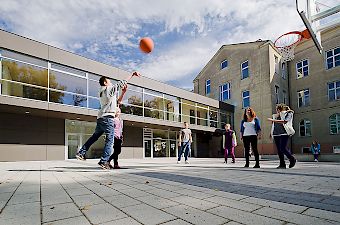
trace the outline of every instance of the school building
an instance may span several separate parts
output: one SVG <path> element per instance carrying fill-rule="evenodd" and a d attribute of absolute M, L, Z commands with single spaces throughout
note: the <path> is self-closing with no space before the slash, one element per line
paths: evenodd
<path fill-rule="evenodd" d="M 113 82 L 127 77 L 129 73 L 120 69 L 91 60 L 55 47 L 1 30 L 0 31 L 0 161 L 39 160 L 59 160 L 75 158 L 75 153 L 93 133 L 96 125 L 96 117 L 100 106 L 98 96 L 99 85 L 98 81 L 101 75 L 110 77 Z M 234 106 L 220 101 L 171 86 L 145 77 L 131 79 L 122 107 L 122 117 L 124 121 L 124 140 L 121 158 L 143 158 L 174 157 L 178 156 L 178 132 L 183 126 L 184 120 L 190 124 L 193 134 L 192 157 L 216 157 L 220 153 L 221 143 L 221 138 L 214 135 L 215 130 L 225 123 L 233 123 Z M 104 137 L 96 142 L 87 154 L 87 158 L 97 158 L 101 155 L 104 144 Z"/>
<path fill-rule="evenodd" d="M 276 103 L 286 103 L 295 111 L 294 126 L 296 133 L 293 137 L 290 144 L 294 154 L 302 154 L 309 153 L 309 148 L 313 140 L 317 140 L 321 145 L 321 153 L 326 154 L 340 153 L 340 26 L 331 29 L 325 30 L 321 33 L 323 49 L 323 54 L 319 54 L 311 39 L 303 41 L 295 48 L 295 59 L 287 63 L 282 61 L 279 53 L 270 40 L 260 40 L 253 42 L 225 45 L 221 47 L 194 80 L 194 92 L 235 106 L 234 121 L 234 127 L 239 139 L 240 124 L 244 110 L 248 105 L 255 110 L 262 126 L 262 140 L 259 140 L 259 151 L 260 155 L 269 154 L 276 154 L 276 148 L 269 136 L 272 124 L 265 120 L 275 112 Z M 237 156 L 243 156 L 243 146 L 240 141 L 236 151 Z"/>

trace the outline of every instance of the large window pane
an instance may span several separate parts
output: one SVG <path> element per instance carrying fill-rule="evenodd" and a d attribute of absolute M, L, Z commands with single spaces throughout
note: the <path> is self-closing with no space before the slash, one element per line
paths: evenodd
<path fill-rule="evenodd" d="M 60 103 L 63 104 L 77 106 L 82 107 L 86 107 L 87 105 L 87 98 L 84 96 L 73 94 L 66 93 L 54 91 L 50 91 L 50 102 Z"/>
<path fill-rule="evenodd" d="M 88 88 L 89 86 L 88 94 L 89 96 L 98 97 L 99 97 L 99 93 L 100 87 L 99 81 L 95 81 L 89 80 L 88 83 L 89 81 Z"/>
<path fill-rule="evenodd" d="M 122 113 L 135 115 L 139 116 L 143 116 L 143 109 L 144 108 L 135 106 L 124 104 L 123 105 L 122 103 L 121 108 Z"/>
<path fill-rule="evenodd" d="M 143 98 L 142 93 L 138 92 L 132 91 L 128 89 L 128 90 L 125 94 L 123 99 L 123 103 L 126 104 L 134 105 L 138 106 L 142 106 L 143 104 L 143 100 L 142 100 Z"/>
<path fill-rule="evenodd" d="M 178 114 L 174 114 L 169 112 L 165 112 L 165 120 L 171 121 L 180 122 L 180 116 Z"/>
<path fill-rule="evenodd" d="M 0 52 L 1 56 L 6 57 L 17 60 L 29 63 L 40 66 L 47 68 L 47 61 L 43 60 L 33 57 L 21 54 L 6 50 L 1 49 Z"/>
<path fill-rule="evenodd" d="M 153 138 L 157 138 L 168 139 L 168 131 L 166 130 L 153 130 Z"/>
<path fill-rule="evenodd" d="M 161 97 L 154 96 L 152 95 L 144 94 L 144 107 L 155 109 L 162 110 L 164 110 L 164 99 Z"/>
<path fill-rule="evenodd" d="M 55 69 L 63 71 L 74 74 L 85 77 L 86 76 L 86 72 L 76 69 L 66 66 L 58 64 L 52 63 L 51 66 L 52 69 Z"/>
<path fill-rule="evenodd" d="M 90 98 L 89 96 L 88 101 L 88 108 L 94 109 L 98 109 L 99 110 L 101 108 L 99 99 L 95 98 Z"/>
<path fill-rule="evenodd" d="M 161 111 L 158 110 L 145 108 L 144 111 L 144 115 L 145 117 L 149 117 L 159 119 L 163 119 L 164 117 L 164 113 L 165 112 Z"/>
<path fill-rule="evenodd" d="M 47 87 L 47 83 L 48 73 L 47 69 L 26 64 L 9 60 L 3 59 L 2 62 L 2 78 L 7 80 L 11 80 L 24 83 L 31 84 L 44 87 Z"/>
<path fill-rule="evenodd" d="M 86 79 L 74 76 L 59 72 L 55 71 L 50 71 L 50 88 L 66 91 L 79 94 L 84 94 L 85 96 L 87 92 L 86 90 L 87 84 Z"/>
<path fill-rule="evenodd" d="M 28 86 L 20 84 L 14 83 L 7 81 L 1 81 L 2 85 L 2 93 L 0 94 L 6 95 L 20 97 L 38 100 L 47 101 L 47 89 L 44 89 L 33 87 Z"/>
<path fill-rule="evenodd" d="M 195 112 L 196 110 L 195 103 L 184 99 L 182 99 L 182 114 L 188 116 L 195 116 L 196 113 Z"/>

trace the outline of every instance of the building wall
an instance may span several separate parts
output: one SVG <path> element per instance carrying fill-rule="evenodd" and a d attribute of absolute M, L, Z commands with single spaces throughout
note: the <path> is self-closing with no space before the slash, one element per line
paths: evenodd
<path fill-rule="evenodd" d="M 236 131 L 239 144 L 236 150 L 237 156 L 243 156 L 243 144 L 239 136 L 241 122 L 244 110 L 242 107 L 242 93 L 245 89 L 250 91 L 250 105 L 256 112 L 257 116 L 261 122 L 263 137 L 259 142 L 259 148 L 260 154 L 274 154 L 276 151 L 271 140 L 269 139 L 269 135 L 272 125 L 265 120 L 272 115 L 275 109 L 275 98 L 274 90 L 275 84 L 287 90 L 288 81 L 281 78 L 281 69 L 275 70 L 274 54 L 280 62 L 280 56 L 269 42 L 260 41 L 251 43 L 239 44 L 223 46 L 221 48 L 209 62 L 194 81 L 194 92 L 214 99 L 219 100 L 219 86 L 226 83 L 231 83 L 231 99 L 224 101 L 235 106 L 234 123 L 235 125 L 234 130 Z M 248 59 L 249 67 L 249 77 L 241 80 L 241 63 L 245 62 Z M 206 88 L 205 87 L 207 79 L 211 79 L 211 94 L 205 95 Z M 228 67 L 220 70 L 220 63 L 226 59 L 228 60 Z"/>
<path fill-rule="evenodd" d="M 333 113 L 340 113 L 340 101 L 328 101 L 328 82 L 340 81 L 340 66 L 331 68 L 327 70 L 325 63 L 325 52 L 336 47 L 340 47 L 340 25 L 338 27 L 322 33 L 321 36 L 324 53 L 320 55 L 311 40 L 308 40 L 298 45 L 295 50 L 295 56 L 294 60 L 290 62 L 289 67 L 291 89 L 290 93 L 291 97 L 291 104 L 295 112 L 294 127 L 298 133 L 293 136 L 293 147 L 297 152 L 301 153 L 303 147 L 309 147 L 314 139 L 319 141 L 321 144 L 322 152 L 327 153 L 333 152 L 333 146 L 340 146 L 340 135 L 330 135 L 329 118 Z M 309 59 L 309 75 L 305 77 L 297 79 L 296 63 L 304 59 Z M 297 91 L 309 88 L 310 92 L 310 105 L 305 107 L 298 108 L 298 100 Z M 309 119 L 311 122 L 311 137 L 301 137 L 299 133 L 299 122 L 304 119 Z"/>
<path fill-rule="evenodd" d="M 0 112 L 0 130 L 2 131 L 0 137 L 0 161 L 9 161 L 32 160 L 65 160 L 65 137 L 64 133 L 65 125 L 63 119 L 42 117 L 21 114 L 17 114 Z"/>

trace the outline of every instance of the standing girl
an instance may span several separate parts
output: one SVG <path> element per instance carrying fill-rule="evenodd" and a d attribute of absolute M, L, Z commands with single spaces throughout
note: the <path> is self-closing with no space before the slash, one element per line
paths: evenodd
<path fill-rule="evenodd" d="M 256 115 L 255 111 L 252 108 L 248 107 L 248 108 L 244 110 L 243 120 L 241 122 L 240 134 L 241 140 L 243 140 L 245 152 L 245 155 L 246 163 L 244 167 L 249 167 L 249 155 L 250 145 L 251 145 L 253 153 L 254 153 L 256 163 L 254 167 L 255 168 L 260 168 L 259 161 L 259 155 L 257 145 L 257 138 L 261 139 L 261 133 L 260 122 Z"/>
<path fill-rule="evenodd" d="M 314 161 L 317 162 L 318 162 L 318 158 L 320 153 L 320 144 L 316 141 L 314 140 L 312 143 L 311 148 L 310 146 L 310 150 L 314 156 Z"/>
<path fill-rule="evenodd" d="M 230 124 L 226 124 L 225 127 L 224 135 L 225 139 L 224 140 L 224 148 L 225 152 L 224 155 L 225 159 L 225 163 L 227 163 L 228 155 L 230 154 L 232 158 L 232 163 L 235 163 L 235 158 L 234 149 L 237 145 L 237 142 L 235 133 L 232 129 L 231 131 L 231 126 Z"/>
<path fill-rule="evenodd" d="M 113 153 L 110 157 L 108 162 L 111 169 L 120 169 L 120 167 L 118 163 L 118 157 L 121 152 L 121 148 L 123 139 L 123 121 L 120 117 L 121 112 L 120 108 L 117 108 L 117 109 L 114 120 L 114 144 L 113 149 L 114 149 Z M 112 159 L 114 161 L 114 165 L 112 166 L 110 163 Z"/>
<path fill-rule="evenodd" d="M 284 104 L 277 104 L 276 109 L 277 114 L 272 115 L 273 118 L 268 118 L 268 120 L 272 122 L 272 128 L 270 138 L 274 137 L 274 141 L 276 145 L 280 162 L 279 166 L 276 168 L 283 169 L 287 168 L 284 159 L 284 154 L 290 161 L 289 168 L 294 167 L 296 163 L 296 159 L 291 153 L 287 146 L 290 136 L 294 135 L 295 132 L 292 125 L 294 111 Z"/>

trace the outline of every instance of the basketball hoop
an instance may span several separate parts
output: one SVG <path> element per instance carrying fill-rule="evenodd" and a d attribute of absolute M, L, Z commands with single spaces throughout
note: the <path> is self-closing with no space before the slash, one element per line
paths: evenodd
<path fill-rule="evenodd" d="M 295 48 L 301 40 L 302 40 L 303 36 L 302 32 L 298 31 L 293 31 L 282 35 L 278 38 L 276 40 L 273 45 L 277 48 L 281 55 L 284 62 L 290 61 L 294 59 L 294 50 Z"/>

